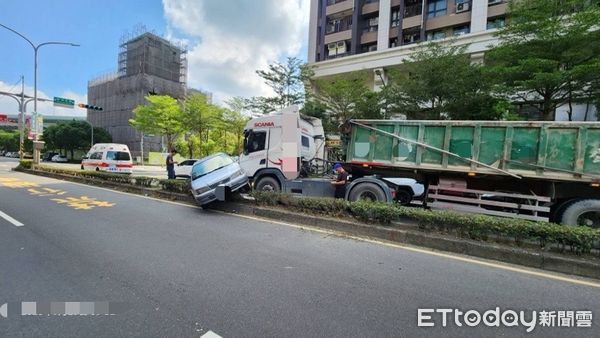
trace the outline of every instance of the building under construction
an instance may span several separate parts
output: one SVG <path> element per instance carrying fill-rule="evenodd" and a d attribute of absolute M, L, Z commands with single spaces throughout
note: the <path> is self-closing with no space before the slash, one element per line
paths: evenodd
<path fill-rule="evenodd" d="M 142 149 L 145 155 L 150 151 L 164 151 L 160 135 L 144 135 L 142 141 L 142 134 L 129 125 L 129 121 L 133 116 L 133 110 L 136 106 L 144 104 L 146 95 L 169 95 L 177 99 L 183 99 L 186 94 L 187 60 L 185 47 L 173 43 L 152 33 L 146 31 L 143 29 L 131 35 L 121 38 L 117 72 L 104 75 L 88 81 L 88 102 L 92 105 L 102 107 L 102 111 L 88 110 L 87 119 L 93 126 L 107 129 L 113 138 L 113 142 L 128 145 L 134 157 L 140 156 Z"/>

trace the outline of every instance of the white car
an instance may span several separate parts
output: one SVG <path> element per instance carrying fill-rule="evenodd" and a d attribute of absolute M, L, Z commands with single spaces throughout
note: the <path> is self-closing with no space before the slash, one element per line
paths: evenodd
<path fill-rule="evenodd" d="M 190 178 L 193 165 L 199 160 L 197 159 L 188 159 L 183 161 L 175 166 L 175 177 Z"/>
<path fill-rule="evenodd" d="M 63 163 L 67 163 L 68 161 L 67 157 L 62 155 L 54 155 L 51 160 L 53 162 Z"/>

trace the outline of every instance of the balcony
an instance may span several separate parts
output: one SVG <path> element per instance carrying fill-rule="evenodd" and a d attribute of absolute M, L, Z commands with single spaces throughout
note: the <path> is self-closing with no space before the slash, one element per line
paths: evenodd
<path fill-rule="evenodd" d="M 422 13 L 422 3 L 418 3 L 416 4 L 408 5 L 406 6 L 403 14 L 403 18 L 407 18 L 416 16 L 420 16 Z"/>
<path fill-rule="evenodd" d="M 367 44 L 377 42 L 377 37 L 378 33 L 377 30 L 373 30 L 375 31 L 370 31 L 364 32 L 362 33 L 360 43 L 363 44 Z"/>
<path fill-rule="evenodd" d="M 505 14 L 507 9 L 507 3 L 501 3 L 501 4 L 490 6 L 488 7 L 488 11 L 487 15 L 488 17 L 492 17 L 501 16 Z"/>
<path fill-rule="evenodd" d="M 350 0 L 336 1 L 332 0 L 328 0 L 328 5 L 326 8 L 326 15 L 328 16 L 332 14 L 339 13 L 347 11 L 352 12 L 353 8 L 353 2 L 355 1 Z"/>
<path fill-rule="evenodd" d="M 378 0 L 376 1 L 367 2 L 363 5 L 362 10 L 362 14 L 365 15 L 369 14 L 376 13 L 379 11 L 379 2 Z"/>
<path fill-rule="evenodd" d="M 349 29 L 347 30 L 338 32 L 326 35 L 324 41 L 325 45 L 330 43 L 345 40 L 351 40 L 352 38 L 351 30 Z"/>

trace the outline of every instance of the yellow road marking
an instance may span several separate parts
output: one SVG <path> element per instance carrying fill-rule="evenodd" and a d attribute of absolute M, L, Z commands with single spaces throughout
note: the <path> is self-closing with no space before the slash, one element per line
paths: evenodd
<path fill-rule="evenodd" d="M 455 260 L 518 273 L 575 284 L 592 287 L 600 288 L 600 283 L 583 277 L 579 277 L 575 278 L 557 273 L 553 274 L 526 268 L 521 268 L 503 263 L 498 263 L 481 259 L 470 258 L 456 254 L 446 253 L 404 245 L 378 240 L 350 235 L 341 232 L 323 229 L 314 227 L 283 222 L 251 216 L 222 212 L 223 211 L 210 210 L 213 212 L 224 214 L 231 216 L 255 220 L 263 222 L 287 226 L 299 229 L 312 231 L 313 232 L 344 237 L 364 242 L 386 246 L 429 255 Z M 180 202 L 164 200 L 152 197 L 146 196 L 105 188 L 73 182 L 66 182 L 73 184 L 120 194 L 157 201 L 158 202 L 198 209 L 198 206 Z"/>

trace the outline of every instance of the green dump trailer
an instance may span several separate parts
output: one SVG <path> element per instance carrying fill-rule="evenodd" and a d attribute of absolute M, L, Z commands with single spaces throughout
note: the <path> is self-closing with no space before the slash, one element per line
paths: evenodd
<path fill-rule="evenodd" d="M 403 177 L 415 179 L 426 187 L 424 199 L 429 205 L 488 214 L 593 226 L 600 226 L 600 122 L 528 122 L 496 121 L 420 121 L 398 120 L 352 120 L 343 128 L 347 138 L 346 167 L 351 171 L 353 178 L 368 177 L 382 178 Z"/>

